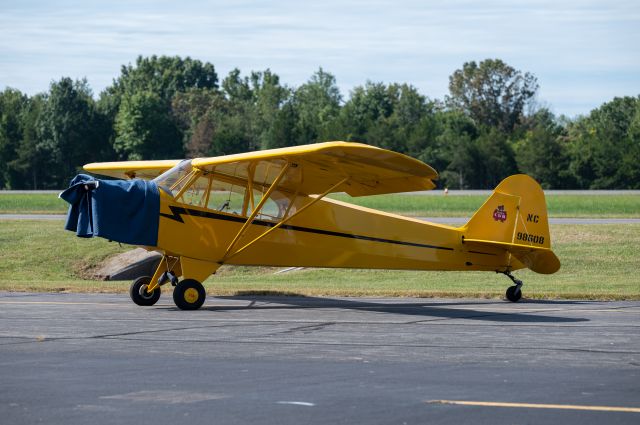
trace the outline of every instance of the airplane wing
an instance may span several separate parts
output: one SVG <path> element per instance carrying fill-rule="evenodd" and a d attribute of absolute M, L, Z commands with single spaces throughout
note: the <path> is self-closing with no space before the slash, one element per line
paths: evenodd
<path fill-rule="evenodd" d="M 191 161 L 194 167 L 217 174 L 223 174 L 246 180 L 251 172 L 253 181 L 269 186 L 276 178 L 279 170 L 286 162 L 291 163 L 298 174 L 297 178 L 290 177 L 284 179 L 277 185 L 281 188 L 293 192 L 297 191 L 308 195 L 324 193 L 347 176 L 348 180 L 333 191 L 338 192 L 345 192 L 354 197 L 391 193 L 430 190 L 436 186 L 433 182 L 439 176 L 435 170 L 421 161 L 402 154 L 359 143 L 339 142 L 322 143 L 207 158 L 197 158 Z"/>
<path fill-rule="evenodd" d="M 139 178 L 147 180 L 154 178 L 178 164 L 181 160 L 150 160 L 148 161 L 128 161 L 114 162 L 92 163 L 83 166 L 84 170 L 94 174 L 112 177 L 120 179 L 124 179 Z"/>

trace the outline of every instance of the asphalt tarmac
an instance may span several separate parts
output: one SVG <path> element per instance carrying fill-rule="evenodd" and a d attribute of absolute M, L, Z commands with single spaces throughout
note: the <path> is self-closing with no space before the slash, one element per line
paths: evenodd
<path fill-rule="evenodd" d="M 528 301 L 513 304 L 498 300 L 392 299 L 277 297 L 209 297 L 202 310 L 191 312 L 177 310 L 166 292 L 155 307 L 136 307 L 125 295 L 0 293 L 0 424 L 112 424 L 116 423 L 157 424 L 510 424 L 540 423 L 593 424 L 640 424 L 640 302 Z"/>

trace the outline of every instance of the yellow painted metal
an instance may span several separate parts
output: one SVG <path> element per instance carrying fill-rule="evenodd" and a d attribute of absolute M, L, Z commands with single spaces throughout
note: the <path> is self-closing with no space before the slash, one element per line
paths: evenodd
<path fill-rule="evenodd" d="M 205 197 L 204 201 L 202 205 L 205 206 L 207 206 L 209 202 L 210 195 L 212 183 L 213 179 L 212 180 L 212 175 L 209 175 L 207 187 L 205 191 Z"/>
<path fill-rule="evenodd" d="M 183 296 L 185 301 L 192 304 L 198 301 L 199 295 L 198 291 L 196 289 L 192 288 L 187 288 L 184 292 Z"/>
<path fill-rule="evenodd" d="M 493 193 L 464 227 L 465 243 L 471 243 L 486 249 L 491 246 L 501 250 L 507 250 L 523 265 L 538 273 L 549 274 L 556 272 L 560 267 L 560 262 L 551 249 L 551 239 L 549 231 L 547 209 L 543 191 L 534 179 L 526 175 L 519 174 L 511 176 L 503 180 L 496 188 Z"/>
<path fill-rule="evenodd" d="M 184 176 L 173 185 L 172 189 L 180 184 L 183 180 L 187 180 L 185 184 L 181 188 L 175 195 L 175 199 L 180 199 L 187 190 L 189 189 L 190 185 L 194 183 L 202 174 L 202 170 L 194 169 L 192 172 Z"/>
<path fill-rule="evenodd" d="M 290 205 L 284 216 L 285 218 L 269 229 L 233 253 L 226 255 L 225 260 L 227 260 L 232 257 L 239 254 L 246 249 L 283 225 L 295 217 L 303 212 L 309 207 L 318 202 L 323 198 L 329 193 L 330 193 L 338 187 L 346 182 L 350 178 L 346 177 L 337 183 L 333 186 L 328 189 L 322 194 L 314 198 L 308 203 L 301 208 L 292 215 L 287 217 L 288 210 L 289 211 L 291 206 Z"/>
<path fill-rule="evenodd" d="M 532 246 L 550 248 L 550 236 L 548 230 L 548 217 L 544 193 L 535 180 L 528 176 L 520 174 L 511 176 L 503 180 L 496 188 L 493 193 L 474 215 L 465 226 L 467 238 L 474 239 L 513 243 L 521 243 Z M 507 218 L 503 221 L 494 219 L 494 213 L 500 214 L 500 206 Z M 534 236 L 523 240 L 523 234 Z M 520 232 L 521 239 L 517 239 Z"/>
<path fill-rule="evenodd" d="M 546 211 L 542 190 L 534 180 L 526 176 L 512 176 L 501 183 L 491 197 L 465 226 L 455 227 L 425 222 L 420 220 L 374 210 L 330 199 L 301 195 L 294 198 L 294 212 L 285 223 L 275 220 L 249 219 L 234 214 L 179 204 L 165 193 L 161 193 L 161 215 L 159 228 L 158 249 L 182 256 L 183 276 L 201 281 L 219 266 L 218 261 L 225 256 L 232 241 L 240 234 L 253 242 L 226 260 L 226 264 L 280 266 L 365 268 L 382 269 L 507 271 L 528 267 L 543 273 L 556 269 L 559 263 L 550 248 Z M 186 209 L 177 218 L 171 206 Z M 200 266 L 192 267 L 189 262 L 196 262 Z M 518 242 L 518 237 L 528 240 Z"/>
<path fill-rule="evenodd" d="M 438 175 L 434 169 L 420 161 L 402 154 L 359 143 L 339 142 L 329 142 L 310 145 L 282 148 L 209 158 L 197 158 L 192 161 L 192 166 L 205 170 L 209 170 L 215 167 L 217 172 L 224 174 L 235 175 L 247 181 L 249 177 L 250 169 L 245 170 L 239 175 L 232 169 L 239 163 L 254 163 L 258 162 L 271 163 L 282 161 L 292 162 L 301 167 L 304 174 L 302 182 L 294 181 L 285 181 L 280 185 L 281 189 L 293 192 L 298 188 L 300 192 L 307 195 L 323 193 L 329 187 L 333 185 L 345 175 L 352 176 L 348 185 L 340 189 L 352 196 L 358 196 L 432 189 L 436 186 L 432 182 Z"/>
<path fill-rule="evenodd" d="M 182 160 L 153 160 L 151 161 L 132 161 L 112 162 L 94 163 L 88 164 L 83 167 L 86 171 L 96 174 L 108 176 L 123 179 L 138 177 L 136 178 L 150 179 L 154 178 L 178 164 Z"/>
<path fill-rule="evenodd" d="M 147 290 L 154 291 L 161 273 L 170 269 L 178 276 L 202 281 L 219 267 L 221 262 L 246 265 L 430 270 L 476 270 L 507 271 L 527 267 L 539 273 L 554 273 L 561 265 L 552 251 L 544 193 L 534 180 L 524 175 L 511 176 L 503 181 L 467 224 L 461 227 L 441 225 L 357 206 L 325 198 L 326 194 L 341 190 L 353 196 L 432 189 L 438 174 L 426 164 L 401 154 L 357 143 L 331 142 L 319 144 L 192 160 L 194 171 L 180 192 L 198 184 L 197 193 L 207 193 L 197 205 L 189 205 L 161 190 L 158 241 L 155 249 L 174 259 L 175 264 L 159 265 Z M 132 176 L 152 178 L 180 162 L 171 160 L 88 164 L 85 170 L 115 177 Z M 241 207 L 232 212 L 208 209 L 212 178 L 242 188 L 244 195 Z M 263 210 L 268 202 L 279 211 L 266 220 Z M 240 240 L 252 241 L 233 252 Z M 264 192 L 259 202 L 254 197 L 254 190 Z"/>
<path fill-rule="evenodd" d="M 179 258 L 171 257 L 164 255 L 158 265 L 152 277 L 150 282 L 147 287 L 146 292 L 149 293 L 153 292 L 159 285 L 160 287 L 159 281 L 160 277 L 165 271 L 169 271 L 173 272 L 177 277 L 182 275 Z"/>
<path fill-rule="evenodd" d="M 159 279 L 162 274 L 167 270 L 167 263 L 164 256 L 163 256 L 154 274 L 151 279 L 151 280 L 147 286 L 146 291 L 148 293 L 152 293 L 159 285 Z"/>
<path fill-rule="evenodd" d="M 207 260 L 182 256 L 181 255 L 180 260 L 182 274 L 181 274 L 184 279 L 193 279 L 199 282 L 203 282 L 206 278 L 215 272 L 220 266 L 220 264 Z"/>
<path fill-rule="evenodd" d="M 227 248 L 223 257 L 220 262 L 224 262 L 229 254 L 231 250 L 242 236 L 247 228 L 253 221 L 273 192 L 286 173 L 290 166 L 290 163 L 286 163 L 276 178 L 262 198 L 258 204 L 236 235 Z"/>

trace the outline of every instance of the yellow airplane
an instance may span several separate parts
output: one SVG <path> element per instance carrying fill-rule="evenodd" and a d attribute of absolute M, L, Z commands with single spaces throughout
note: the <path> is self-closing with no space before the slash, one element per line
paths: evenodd
<path fill-rule="evenodd" d="M 503 273 L 514 282 L 506 291 L 507 299 L 514 302 L 520 300 L 522 283 L 510 273 L 526 267 L 538 273 L 551 274 L 559 270 L 560 262 L 551 249 L 546 205 L 543 191 L 536 181 L 525 175 L 513 175 L 502 181 L 487 200 L 463 227 L 452 227 L 366 208 L 327 198 L 329 193 L 344 192 L 353 197 L 433 189 L 437 173 L 430 166 L 402 154 L 358 143 L 328 142 L 315 144 L 216 157 L 184 160 L 110 162 L 84 165 L 84 169 L 91 173 L 128 180 L 99 180 L 80 174 L 60 197 L 71 203 L 66 228 L 86 237 L 98 236 L 160 252 L 164 256 L 153 276 L 143 276 L 133 282 L 129 295 L 136 304 L 149 307 L 159 300 L 162 285 L 170 282 L 174 286 L 173 299 L 179 309 L 192 310 L 202 307 L 206 294 L 202 282 L 224 264 L 264 266 L 429 270 L 471 270 Z"/>

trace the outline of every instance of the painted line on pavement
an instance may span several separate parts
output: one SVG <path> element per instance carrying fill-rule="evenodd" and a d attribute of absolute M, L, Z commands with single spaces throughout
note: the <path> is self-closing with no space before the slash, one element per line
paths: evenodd
<path fill-rule="evenodd" d="M 447 400 L 428 400 L 426 404 L 437 404 L 458 405 L 471 406 L 494 407 L 521 408 L 572 410 L 595 411 L 617 412 L 640 413 L 640 407 L 599 406 L 587 405 L 574 405 L 552 404 L 520 403 L 499 402 L 477 401 Z"/>

